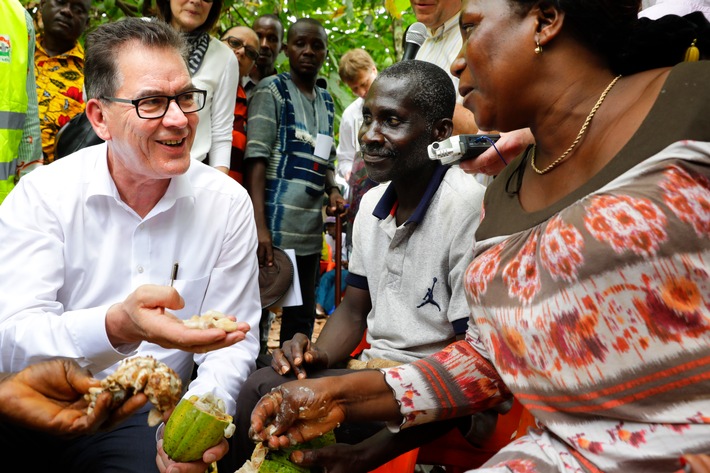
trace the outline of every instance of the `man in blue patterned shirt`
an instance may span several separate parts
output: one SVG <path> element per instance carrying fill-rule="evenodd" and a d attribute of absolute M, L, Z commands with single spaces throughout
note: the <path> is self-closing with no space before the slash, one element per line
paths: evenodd
<path fill-rule="evenodd" d="M 295 250 L 297 267 L 303 305 L 283 308 L 280 340 L 289 340 L 297 333 L 312 334 L 315 317 L 315 287 L 322 242 L 324 196 L 328 196 L 328 209 L 330 213 L 344 211 L 344 200 L 334 178 L 334 148 L 332 144 L 334 107 L 330 94 L 315 83 L 327 53 L 327 35 L 322 25 L 314 19 L 301 18 L 292 25 L 287 34 L 286 53 L 289 59 L 290 72 L 268 77 L 260 81 L 249 102 L 247 141 L 245 156 L 245 185 L 253 201 L 259 242 L 258 257 L 260 266 L 273 264 L 273 246 Z"/>

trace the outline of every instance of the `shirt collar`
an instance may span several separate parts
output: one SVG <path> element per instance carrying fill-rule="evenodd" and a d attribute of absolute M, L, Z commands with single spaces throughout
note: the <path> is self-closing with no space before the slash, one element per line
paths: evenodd
<path fill-rule="evenodd" d="M 261 81 L 259 80 L 255 80 L 248 74 L 241 78 L 242 86 L 247 90 L 257 85 Z M 260 79 L 262 80 L 266 78 L 271 76 L 278 75 L 278 70 L 274 67 L 273 73 L 263 77 Z"/>
<path fill-rule="evenodd" d="M 436 168 L 415 210 L 405 224 L 414 223 L 418 223 L 423 220 L 432 198 L 437 191 L 446 173 L 451 166 L 447 166 L 439 164 Z M 371 214 L 380 220 L 384 220 L 389 216 L 391 211 L 398 202 L 396 191 L 394 186 L 390 184 L 385 191 Z"/>
<path fill-rule="evenodd" d="M 441 38 L 453 28 L 458 28 L 460 13 L 459 11 L 442 25 L 433 30 L 427 27 L 428 37 L 436 40 Z"/>
<path fill-rule="evenodd" d="M 247 90 L 257 85 L 257 84 L 248 74 L 241 78 L 241 84 L 244 89 Z"/>
<path fill-rule="evenodd" d="M 106 142 L 96 146 L 97 150 L 96 154 L 102 159 L 96 159 L 87 190 L 87 201 L 93 196 L 107 196 L 113 198 L 122 205 L 126 205 L 122 200 L 108 169 L 107 148 Z M 189 169 L 185 174 L 173 177 L 165 194 L 151 211 L 149 215 L 161 212 L 173 206 L 178 199 L 185 198 L 191 198 L 194 202 L 194 191 L 189 176 L 196 164 L 195 162 L 191 162 Z"/>
<path fill-rule="evenodd" d="M 84 50 L 82 46 L 79 42 L 75 43 L 74 47 L 67 51 L 63 53 L 59 54 L 55 56 L 49 56 L 45 49 L 43 47 L 41 43 L 42 36 L 37 34 L 36 41 L 36 50 L 42 53 L 43 56 L 48 57 L 76 57 L 84 61 Z"/>
<path fill-rule="evenodd" d="M 173 177 L 165 194 L 153 210 L 155 211 L 169 208 L 178 200 L 184 198 L 189 198 L 194 202 L 195 198 L 194 189 L 191 183 L 190 175 L 194 172 L 194 168 L 198 166 L 197 161 L 191 160 L 191 164 L 186 173 Z"/>
<path fill-rule="evenodd" d="M 117 201 L 121 201 L 115 184 L 110 176 L 107 160 L 107 144 L 104 142 L 96 146 L 98 158 L 94 161 L 95 165 L 92 172 L 87 189 L 87 200 L 93 196 L 105 196 L 114 197 Z"/>

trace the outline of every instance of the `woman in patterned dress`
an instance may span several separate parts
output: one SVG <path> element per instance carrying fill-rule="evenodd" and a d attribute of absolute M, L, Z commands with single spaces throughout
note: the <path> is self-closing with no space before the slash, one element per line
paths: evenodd
<path fill-rule="evenodd" d="M 286 384 L 261 400 L 251 420 L 255 438 L 268 440 L 273 447 L 312 437 L 345 420 L 387 420 L 396 429 L 481 411 L 514 396 L 538 419 L 538 428 L 504 448 L 476 472 L 672 472 L 683 468 L 682 455 L 710 452 L 710 143 L 710 62 L 681 62 L 691 43 L 707 52 L 709 26 L 702 15 L 638 21 L 639 0 L 463 0 L 460 23 L 465 49 L 452 68 L 460 77 L 460 92 L 481 128 L 507 131 L 530 127 L 536 142 L 507 166 L 488 188 L 484 202 L 484 216 L 476 234 L 475 257 L 464 276 L 471 313 L 467 338 L 429 358 L 400 367 L 321 380 L 305 380 Z M 305 465 L 317 462 L 317 451 L 293 456 Z"/>

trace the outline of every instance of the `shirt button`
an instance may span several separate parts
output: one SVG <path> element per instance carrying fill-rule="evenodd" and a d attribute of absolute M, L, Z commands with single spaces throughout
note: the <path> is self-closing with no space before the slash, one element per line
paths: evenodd
<path fill-rule="evenodd" d="M 137 269 L 138 273 L 143 273 L 144 270 L 142 266 L 138 266 Z"/>

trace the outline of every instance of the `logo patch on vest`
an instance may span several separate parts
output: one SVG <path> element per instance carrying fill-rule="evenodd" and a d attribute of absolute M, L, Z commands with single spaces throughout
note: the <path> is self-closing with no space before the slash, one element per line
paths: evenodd
<path fill-rule="evenodd" d="M 5 63 L 10 63 L 11 53 L 11 43 L 9 35 L 4 35 L 0 34 L 0 62 Z"/>

